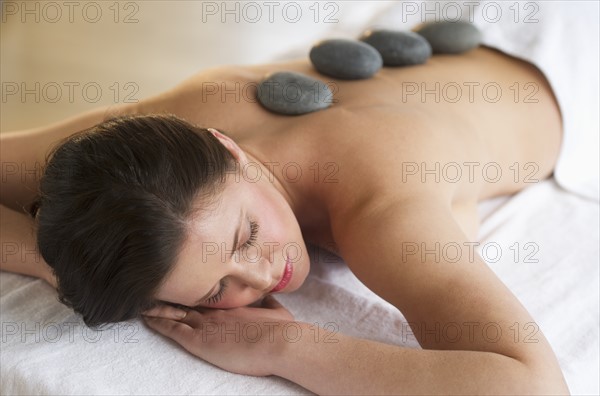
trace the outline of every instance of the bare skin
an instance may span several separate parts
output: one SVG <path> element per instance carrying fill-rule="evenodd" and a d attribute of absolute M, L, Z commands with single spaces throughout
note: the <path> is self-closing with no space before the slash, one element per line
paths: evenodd
<path fill-rule="evenodd" d="M 41 154 L 54 140 L 101 121 L 108 114 L 171 112 L 203 127 L 214 127 L 228 135 L 221 140 L 244 161 L 279 164 L 273 186 L 285 199 L 296 218 L 305 241 L 340 254 L 354 273 L 369 288 L 402 311 L 424 350 L 416 350 L 342 336 L 339 343 L 324 347 L 303 339 L 300 343 L 277 343 L 262 350 L 254 345 L 241 346 L 249 363 L 261 361 L 255 373 L 227 365 L 241 355 L 241 349 L 230 350 L 232 360 L 224 358 L 223 345 L 199 346 L 198 331 L 193 331 L 209 313 L 191 311 L 179 322 L 168 306 L 153 312 L 163 318 L 148 322 L 156 330 L 176 340 L 191 352 L 228 370 L 256 375 L 280 375 L 317 393 L 569 393 L 551 347 L 539 331 L 537 343 L 516 342 L 508 336 L 492 343 L 477 332 L 474 337 L 462 337 L 456 343 L 428 336 L 418 330 L 435 328 L 437 323 L 496 323 L 506 335 L 514 322 L 522 325 L 535 322 L 524 308 L 478 256 L 468 257 L 465 251 L 458 262 L 432 260 L 430 256 L 407 255 L 402 243 L 426 244 L 429 249 L 437 243 L 465 245 L 476 240 L 479 219 L 475 207 L 480 200 L 514 193 L 529 185 L 526 181 L 541 180 L 551 175 L 561 143 L 561 112 L 544 77 L 532 66 L 483 46 L 460 56 L 434 56 L 424 65 L 409 68 L 384 68 L 369 81 L 342 81 L 320 76 L 306 60 L 262 66 L 226 67 L 201 72 L 169 91 L 133 106 L 104 109 L 46 128 L 2 136 L 2 160 L 41 161 Z M 292 69 L 325 81 L 334 82 L 336 104 L 327 110 L 289 118 L 266 111 L 257 103 L 243 98 L 254 98 L 254 85 L 267 73 Z M 10 189 L 4 189 L 1 204 L 14 209 L 32 197 L 27 185 L 9 180 Z M 286 163 L 297 163 L 307 177 L 291 182 L 279 172 Z M 237 320 L 257 319 L 243 310 L 217 310 L 209 315 L 236 315 Z M 274 301 L 264 303 L 282 321 L 292 320 L 289 313 Z M 453 176 L 439 174 L 446 164 L 458 164 L 463 173 L 457 182 Z M 496 95 L 491 87 L 485 97 L 481 87 L 491 82 L 501 86 L 502 96 L 498 101 L 490 103 Z M 430 91 L 439 81 L 441 98 L 437 104 L 432 93 L 422 98 L 423 82 Z M 446 98 L 455 98 L 454 82 L 462 88 L 462 96 L 455 104 Z M 422 164 L 429 170 L 440 164 L 438 175 L 426 174 L 422 180 Z M 173 290 L 162 290 L 164 300 L 175 302 Z M 237 89 L 239 101 L 232 95 L 220 97 L 225 86 L 230 93 Z M 485 178 L 481 175 L 484 164 L 495 164 Z M 533 92 L 537 103 L 525 103 L 525 96 Z M 469 83 L 474 83 L 473 101 L 469 100 Z M 493 170 L 500 168 L 503 176 L 497 180 Z M 519 100 L 515 101 L 515 82 L 518 82 Z M 275 356 L 296 356 L 296 359 L 276 359 Z M 515 162 L 521 173 L 515 182 Z M 14 266 L 5 270 L 28 273 Z M 469 381 L 456 381 L 469 372 Z M 320 171 L 315 183 L 315 162 Z M 406 89 L 420 89 L 412 96 Z M 413 173 L 415 163 L 421 172 Z"/>

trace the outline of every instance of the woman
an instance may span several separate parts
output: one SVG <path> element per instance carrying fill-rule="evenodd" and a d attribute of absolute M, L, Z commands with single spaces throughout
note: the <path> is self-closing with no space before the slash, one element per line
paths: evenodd
<path fill-rule="evenodd" d="M 17 209 L 35 200 L 36 181 L 8 180 L 2 192 L 2 236 L 37 245 L 44 260 L 3 264 L 3 269 L 55 280 L 45 261 L 54 269 L 60 299 L 82 315 L 89 325 L 129 319 L 144 311 L 148 326 L 175 340 L 190 352 L 226 370 L 242 374 L 282 376 L 316 393 L 430 393 L 569 393 L 558 364 L 546 339 L 539 332 L 537 344 L 505 336 L 492 340 L 479 330 L 488 323 L 507 336 L 510 326 L 534 321 L 525 309 L 472 249 L 478 227 L 477 202 L 491 197 L 514 193 L 552 174 L 561 143 L 561 115 L 550 86 L 536 66 L 483 46 L 459 56 L 434 55 L 425 65 L 405 68 L 384 68 L 371 79 L 356 81 L 335 80 L 318 74 L 306 60 L 266 65 L 219 68 L 202 72 L 169 91 L 136 104 L 98 110 L 47 128 L 2 136 L 3 161 L 43 163 L 47 149 L 58 140 L 40 183 L 39 211 L 33 204 L 37 236 L 31 233 L 29 219 Z M 309 324 L 299 323 L 270 295 L 293 292 L 302 285 L 310 266 L 305 242 L 336 252 L 365 285 L 403 312 L 423 350 L 415 350 L 337 334 L 333 343 L 329 330 L 309 331 Z M 336 102 L 328 109 L 294 117 L 270 113 L 253 100 L 257 83 L 269 72 L 296 71 L 331 83 Z M 252 325 L 258 337 L 224 341 L 209 323 L 234 332 Z M 459 323 L 473 329 L 452 342 L 435 334 L 448 323 Z M 278 329 L 293 325 L 304 336 L 289 343 Z M 501 87 L 501 96 L 483 87 Z"/>

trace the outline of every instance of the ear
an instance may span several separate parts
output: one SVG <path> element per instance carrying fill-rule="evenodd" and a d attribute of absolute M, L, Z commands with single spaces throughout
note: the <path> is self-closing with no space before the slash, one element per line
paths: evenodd
<path fill-rule="evenodd" d="M 230 152 L 234 157 L 240 163 L 247 159 L 243 151 L 230 137 L 226 136 L 213 128 L 207 128 L 207 130 L 217 138 Z"/>

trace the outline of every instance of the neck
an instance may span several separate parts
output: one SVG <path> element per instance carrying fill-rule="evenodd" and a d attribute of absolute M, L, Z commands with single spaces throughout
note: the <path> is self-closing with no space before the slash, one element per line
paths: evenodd
<path fill-rule="evenodd" d="M 301 200 L 299 196 L 299 192 L 288 183 L 276 175 L 271 169 L 273 164 L 278 164 L 278 162 L 267 159 L 260 153 L 255 150 L 244 145 L 237 144 L 242 149 L 250 161 L 258 165 L 261 170 L 261 175 L 260 182 L 268 183 L 278 191 L 288 204 L 297 218 L 301 218 L 300 209 Z"/>

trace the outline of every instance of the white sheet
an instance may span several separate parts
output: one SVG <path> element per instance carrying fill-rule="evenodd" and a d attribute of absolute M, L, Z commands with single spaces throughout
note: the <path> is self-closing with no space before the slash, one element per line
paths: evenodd
<path fill-rule="evenodd" d="M 56 293 L 41 281 L 3 272 L 0 276 L 0 341 L 0 394 L 301 394 L 309 391 L 279 378 L 254 378 L 227 373 L 194 357 L 174 343 L 150 331 L 138 320 L 120 324 L 102 334 L 87 329 L 76 315 L 56 301 Z M 495 263 L 492 249 L 486 250 L 489 265 L 528 309 L 553 347 L 573 394 L 600 394 L 598 381 L 599 363 L 599 265 L 598 232 L 599 204 L 595 199 L 585 199 L 587 182 L 570 181 L 574 173 L 566 170 L 560 187 L 554 179 L 539 183 L 510 198 L 504 197 L 482 203 L 479 207 L 484 218 L 480 234 L 481 246 L 500 246 L 503 254 Z M 334 322 L 342 333 L 412 347 L 419 347 L 408 331 L 401 313 L 371 292 L 355 278 L 342 261 L 318 249 L 312 249 L 313 266 L 306 282 L 297 293 L 278 297 L 280 301 L 293 312 L 298 320 L 322 324 Z M 354 36 L 365 27 L 356 22 L 361 15 L 348 13 L 349 23 L 335 25 L 321 36 Z M 573 134 L 576 145 L 568 149 L 574 159 L 580 148 L 588 145 L 598 131 L 582 128 L 581 133 Z M 397 8 L 370 22 L 383 24 L 398 13 Z M 572 121 L 579 115 L 566 99 L 561 99 Z M 270 48 L 272 53 L 286 53 L 286 46 L 274 36 L 272 41 L 281 51 Z M 539 250 L 529 259 L 538 259 L 537 263 L 524 263 L 525 256 L 537 246 Z M 519 260 L 514 260 L 514 242 L 519 242 Z M 551 21 L 558 28 L 562 20 L 558 18 Z M 483 31 L 498 32 L 498 26 Z M 573 168 L 581 170 L 576 159 Z M 558 92 L 559 98 L 569 96 Z"/>
<path fill-rule="evenodd" d="M 56 301 L 55 292 L 42 281 L 14 274 L 0 273 L 1 370 L 1 394 L 296 394 L 310 392 L 278 377 L 258 378 L 230 374 L 192 356 L 176 344 L 150 331 L 138 320 L 122 323 L 100 334 L 86 328 L 76 315 Z M 480 234 L 480 248 L 487 249 L 488 262 L 495 261 L 495 243 L 503 252 L 498 262 L 488 264 L 530 312 L 554 349 L 572 394 L 599 394 L 598 378 L 599 366 L 599 271 L 598 260 L 599 204 L 562 190 L 554 180 L 546 180 L 510 198 L 504 197 L 484 202 L 479 206 L 484 218 Z M 311 249 L 313 264 L 309 277 L 298 292 L 277 297 L 300 320 L 318 324 L 335 323 L 341 332 L 360 337 L 417 348 L 401 313 L 367 289 L 348 269 L 342 261 L 320 249 Z M 527 242 L 536 244 L 538 251 L 528 258 L 539 263 L 525 263 L 525 255 L 535 250 L 523 247 Z M 519 242 L 519 259 L 515 260 L 514 242 Z"/>

